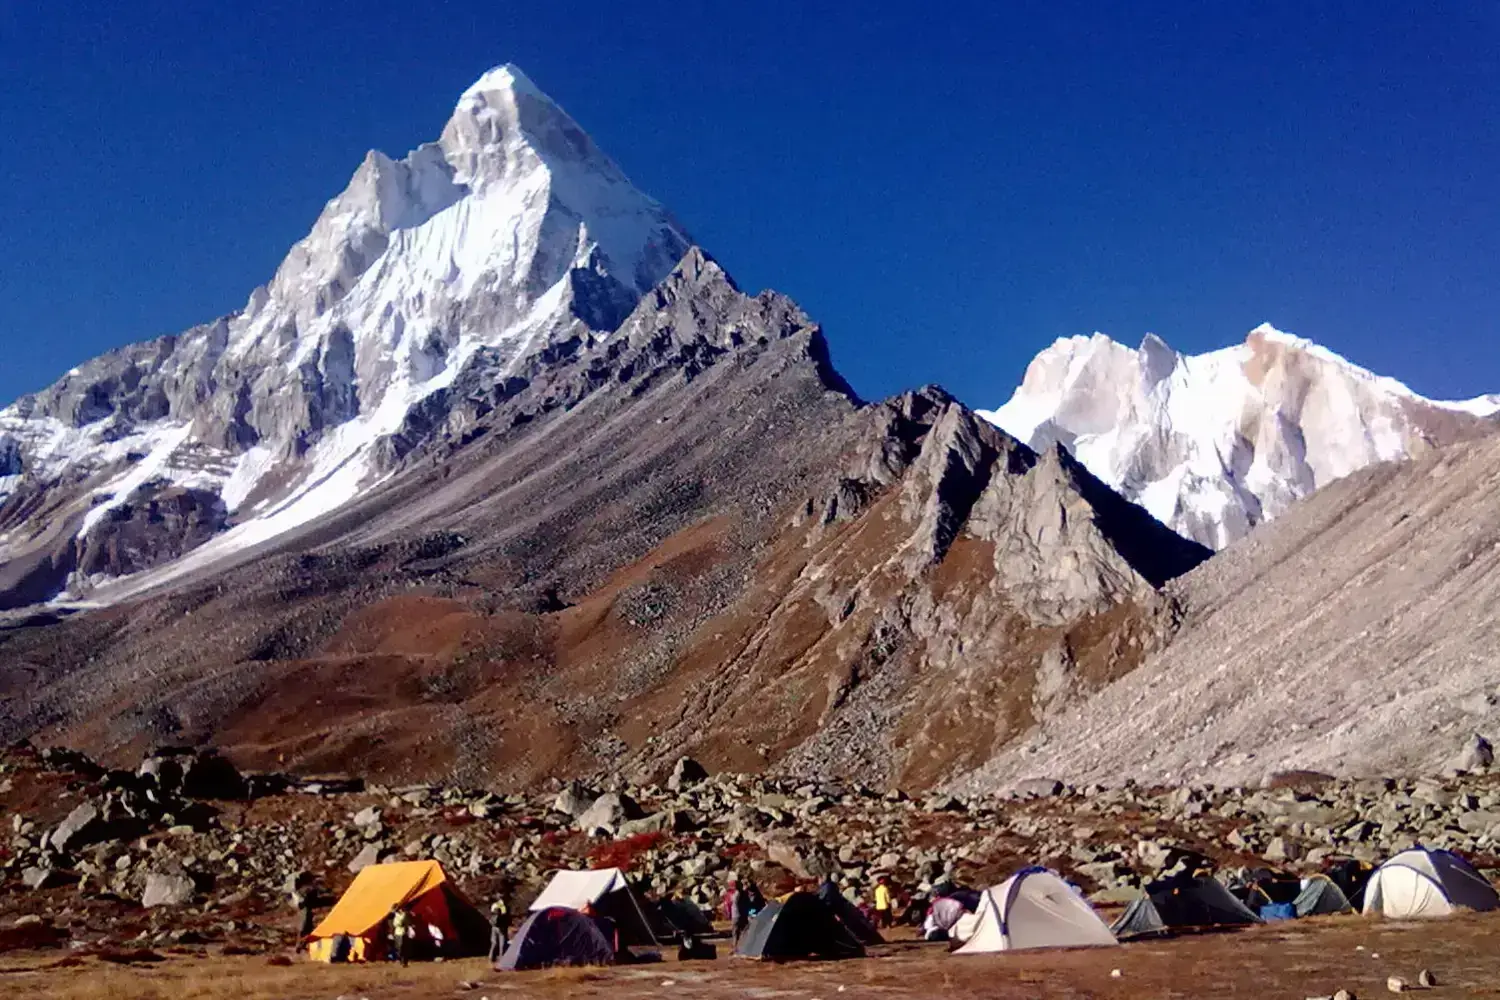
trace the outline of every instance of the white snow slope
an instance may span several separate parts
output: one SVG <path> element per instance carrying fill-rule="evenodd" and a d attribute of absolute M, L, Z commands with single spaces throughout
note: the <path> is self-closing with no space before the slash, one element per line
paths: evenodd
<path fill-rule="evenodd" d="M 1196 356 L 1181 355 L 1152 334 L 1134 351 L 1101 334 L 1060 339 L 1036 357 L 1009 403 L 982 416 L 1036 448 L 1062 443 L 1098 477 L 1178 531 L 1216 549 L 1226 546 L 1317 488 L 1375 462 L 1408 458 L 1460 436 L 1500 411 L 1500 395 L 1459 402 L 1428 400 L 1393 379 L 1380 377 L 1315 344 L 1263 324 L 1240 345 Z"/>
<path fill-rule="evenodd" d="M 400 161 L 373 150 L 264 287 L 256 288 L 242 312 L 181 335 L 172 363 L 210 372 L 197 394 L 168 387 L 171 411 L 147 420 L 119 411 L 61 419 L 24 400 L 0 412 L 0 505 L 27 480 L 86 482 L 86 492 L 53 518 L 93 507 L 81 521 L 80 538 L 151 479 L 218 491 L 236 525 L 181 561 L 198 566 L 278 535 L 338 508 L 377 482 L 376 445 L 399 429 L 416 403 L 451 383 L 482 348 L 499 379 L 553 339 L 594 335 L 575 305 L 581 272 L 612 309 L 625 311 L 669 273 L 692 242 L 662 206 L 637 190 L 574 121 L 512 65 L 491 70 L 464 92 L 438 141 L 421 146 Z M 106 356 L 69 373 L 43 397 L 85 397 Z M 18 554 L 31 533 L 25 526 L 0 532 L 0 566 Z M 103 581 L 74 578 L 69 590 L 89 590 Z"/>

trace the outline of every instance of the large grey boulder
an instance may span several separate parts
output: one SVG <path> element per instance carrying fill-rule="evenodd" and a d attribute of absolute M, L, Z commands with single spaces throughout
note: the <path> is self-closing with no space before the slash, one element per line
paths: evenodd
<path fill-rule="evenodd" d="M 67 878 L 62 872 L 50 867 L 37 867 L 33 866 L 22 870 L 22 882 L 28 889 L 37 890 L 53 888 L 67 883 Z"/>
<path fill-rule="evenodd" d="M 1487 769 L 1494 764 L 1494 752 L 1489 740 L 1476 732 L 1468 740 L 1460 751 L 1450 760 L 1449 769 L 1460 771 L 1477 771 Z"/>
<path fill-rule="evenodd" d="M 568 816 L 576 820 L 587 812 L 594 803 L 595 794 L 580 782 L 574 781 L 568 783 L 558 794 L 552 805 L 553 810 Z"/>
<path fill-rule="evenodd" d="M 687 832 L 694 828 L 695 824 L 689 814 L 676 810 L 668 810 L 642 818 L 621 823 L 614 832 L 619 837 L 624 838 L 641 834 L 656 833 L 674 833 Z"/>
<path fill-rule="evenodd" d="M 141 900 L 142 906 L 148 909 L 161 906 L 183 905 L 192 901 L 196 888 L 194 881 L 186 875 L 155 872 L 148 874 Z"/>
<path fill-rule="evenodd" d="M 100 809 L 92 803 L 82 803 L 71 811 L 68 815 L 50 835 L 48 841 L 54 849 L 60 852 L 67 852 L 97 841 L 106 837 L 107 825 Z"/>
<path fill-rule="evenodd" d="M 348 871 L 355 874 L 367 867 L 380 863 L 389 852 L 385 846 L 377 843 L 370 843 L 363 847 L 349 863 L 347 867 Z"/>
<path fill-rule="evenodd" d="M 626 821 L 642 818 L 642 811 L 637 803 L 628 796 L 620 793 L 606 793 L 598 797 L 585 813 L 577 818 L 575 827 L 582 832 L 592 834 L 600 830 L 613 835 Z"/>
<path fill-rule="evenodd" d="M 1013 794 L 1022 798 L 1048 798 L 1060 795 L 1065 791 L 1065 785 L 1060 780 L 1045 778 L 1029 778 L 1020 780 L 1013 785 Z"/>

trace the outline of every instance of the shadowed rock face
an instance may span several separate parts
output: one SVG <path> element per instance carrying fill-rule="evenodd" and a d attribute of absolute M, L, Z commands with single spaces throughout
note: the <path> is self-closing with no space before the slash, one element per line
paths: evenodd
<path fill-rule="evenodd" d="M 0 631 L 0 739 L 47 730 L 108 755 L 163 741 L 212 741 L 251 763 L 277 757 L 308 770 L 346 765 L 413 777 L 454 772 L 490 782 L 534 782 L 554 774 L 663 773 L 688 750 L 713 767 L 778 768 L 924 783 L 982 761 L 1074 693 L 1123 673 L 1171 633 L 1174 615 L 1157 586 L 1207 555 L 1131 507 L 1057 450 L 1037 455 L 934 387 L 862 407 L 833 369 L 820 331 L 791 302 L 773 293 L 745 296 L 707 255 L 695 250 L 609 334 L 556 345 L 503 381 L 461 378 L 413 415 L 384 456 L 395 476 L 350 506 L 200 573 L 161 580 L 156 594 L 49 626 Z M 214 519 L 211 507 L 186 496 L 133 501 L 100 521 L 87 552 L 150 561 L 131 546 L 137 524 L 172 516 L 184 541 Z"/>

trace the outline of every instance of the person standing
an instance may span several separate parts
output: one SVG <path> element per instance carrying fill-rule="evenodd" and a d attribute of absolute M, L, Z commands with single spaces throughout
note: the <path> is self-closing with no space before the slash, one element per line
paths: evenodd
<path fill-rule="evenodd" d="M 489 957 L 492 964 L 499 961 L 507 947 L 511 919 L 508 904 L 502 895 L 498 895 L 490 907 L 491 929 L 491 939 Z"/>
<path fill-rule="evenodd" d="M 757 883 L 753 879 L 748 881 L 746 890 L 749 896 L 749 916 L 752 918 L 765 908 L 766 900 Z"/>
<path fill-rule="evenodd" d="M 747 929 L 750 919 L 752 907 L 752 897 L 748 890 L 741 884 L 737 883 L 734 887 L 731 904 L 732 945 L 737 950 L 742 936 Z"/>
<path fill-rule="evenodd" d="M 293 893 L 293 901 L 299 913 L 299 920 L 298 941 L 299 945 L 310 936 L 314 928 L 315 889 L 311 886 L 307 886 L 299 891 Z"/>
<path fill-rule="evenodd" d="M 413 929 L 410 915 L 407 910 L 398 908 L 393 911 L 391 918 L 391 930 L 396 956 L 403 968 L 408 965 L 410 954 L 410 945 Z"/>
<path fill-rule="evenodd" d="M 727 880 L 727 885 L 722 898 L 722 908 L 723 918 L 733 926 L 733 905 L 734 897 L 738 889 L 738 876 L 731 871 Z"/>
<path fill-rule="evenodd" d="M 881 875 L 878 879 L 874 891 L 874 907 L 877 925 L 881 928 L 890 928 L 893 924 L 893 897 L 888 875 Z"/>

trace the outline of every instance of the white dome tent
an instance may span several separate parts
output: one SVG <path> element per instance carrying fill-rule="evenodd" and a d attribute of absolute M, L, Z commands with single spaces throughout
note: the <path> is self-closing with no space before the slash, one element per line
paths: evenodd
<path fill-rule="evenodd" d="M 955 954 L 981 954 L 1020 949 L 1113 946 L 1118 944 L 1115 937 L 1086 900 L 1075 889 L 1054 873 L 1044 868 L 1028 868 L 1017 873 L 1000 885 L 984 891 L 974 927 L 966 942 Z"/>
<path fill-rule="evenodd" d="M 1450 915 L 1460 909 L 1484 911 L 1500 908 L 1500 898 L 1491 884 L 1464 860 L 1452 852 L 1418 847 L 1397 854 L 1380 867 L 1371 877 L 1365 890 L 1363 912 L 1367 915 L 1377 913 L 1389 918 L 1439 917 Z"/>

